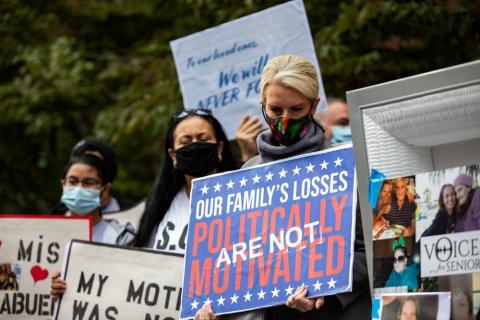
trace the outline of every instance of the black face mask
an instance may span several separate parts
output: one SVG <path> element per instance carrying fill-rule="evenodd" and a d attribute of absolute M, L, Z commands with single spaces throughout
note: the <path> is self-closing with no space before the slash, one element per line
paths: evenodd
<path fill-rule="evenodd" d="M 176 159 L 177 161 L 177 168 L 183 173 L 193 177 L 202 177 L 211 172 L 219 166 L 220 160 L 217 153 L 217 149 L 218 145 L 214 143 L 202 142 L 194 142 L 175 150 Z"/>

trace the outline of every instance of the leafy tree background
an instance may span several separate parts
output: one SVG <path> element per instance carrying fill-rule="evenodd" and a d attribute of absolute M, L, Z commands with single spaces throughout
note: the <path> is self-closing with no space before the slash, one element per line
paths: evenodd
<path fill-rule="evenodd" d="M 117 154 L 119 172 L 113 191 L 121 199 L 139 200 L 147 195 L 162 161 L 160 155 L 161 143 L 169 116 L 183 106 L 169 41 L 281 3 L 273 0 L 179 0 L 173 1 L 127 0 L 106 1 L 92 0 L 38 1 L 2 0 L 0 7 L 0 213 L 44 213 L 58 201 L 61 192 L 59 181 L 72 146 L 83 137 L 95 137 L 104 139 L 112 144 Z M 480 55 L 480 1 L 359 1 L 304 0 L 327 94 L 344 97 L 346 91 L 478 59 Z"/>

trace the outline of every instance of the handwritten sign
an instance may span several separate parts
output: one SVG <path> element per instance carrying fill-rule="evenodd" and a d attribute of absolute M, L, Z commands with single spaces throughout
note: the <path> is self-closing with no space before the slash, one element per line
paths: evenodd
<path fill-rule="evenodd" d="M 309 296 L 323 296 L 351 290 L 356 198 L 356 180 L 353 148 L 348 145 L 259 166 L 193 180 L 191 195 L 191 213 L 189 225 L 182 299 L 181 318 L 191 318 L 204 303 L 210 303 L 216 314 L 230 313 L 282 304 L 303 283 L 308 286 Z"/>
<path fill-rule="evenodd" d="M 91 236 L 91 219 L 86 217 L 25 216 L 17 215 L 0 215 L 0 319 L 50 319 L 50 278 L 53 272 L 60 271 L 63 260 L 63 254 L 66 244 L 73 238 L 89 240 Z"/>
<path fill-rule="evenodd" d="M 326 110 L 326 100 L 323 85 L 321 81 L 320 72 L 303 2 L 299 0 L 295 0 L 241 18 L 173 41 L 169 44 L 172 49 L 185 107 L 186 109 L 199 108 L 211 109 L 215 117 L 219 119 L 226 131 L 227 135 L 230 139 L 234 138 L 241 117 L 246 113 L 263 119 L 259 103 L 260 83 L 261 72 L 270 58 L 284 54 L 291 54 L 303 56 L 314 64 L 319 76 L 321 101 L 317 111 Z"/>
<path fill-rule="evenodd" d="M 434 277 L 438 276 L 480 272 L 480 231 L 472 231 L 468 232 L 453 233 L 436 236 L 421 237 L 421 277 Z"/>
<path fill-rule="evenodd" d="M 173 320 L 178 319 L 181 294 L 181 277 L 183 270 L 183 256 L 144 249 L 137 249 L 83 241 L 72 241 L 66 252 L 66 263 L 62 274 L 66 280 L 68 288 L 61 298 L 56 310 L 54 319 L 122 319 Z"/>

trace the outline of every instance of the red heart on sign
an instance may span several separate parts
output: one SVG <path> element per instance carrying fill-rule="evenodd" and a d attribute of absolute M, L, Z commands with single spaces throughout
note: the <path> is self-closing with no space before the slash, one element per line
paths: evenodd
<path fill-rule="evenodd" d="M 47 269 L 42 269 L 40 265 L 36 265 L 32 267 L 30 271 L 32 277 L 35 283 L 38 281 L 40 281 L 45 279 L 48 277 L 49 273 Z"/>

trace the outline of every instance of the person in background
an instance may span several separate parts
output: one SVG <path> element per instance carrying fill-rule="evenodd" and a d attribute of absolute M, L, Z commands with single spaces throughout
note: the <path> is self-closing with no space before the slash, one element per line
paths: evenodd
<path fill-rule="evenodd" d="M 473 180 L 471 176 L 464 174 L 460 174 L 454 181 L 455 190 L 458 203 L 458 212 L 457 219 L 454 230 L 455 232 L 459 232 L 476 230 L 480 230 L 480 188 L 473 188 Z"/>
<path fill-rule="evenodd" d="M 407 286 L 408 290 L 418 289 L 418 282 L 419 270 L 418 266 L 414 263 L 407 265 L 408 263 L 407 252 L 404 238 L 400 237 L 398 240 L 394 240 L 392 246 L 393 252 L 394 250 L 393 267 L 394 267 L 384 287 L 394 287 Z"/>
<path fill-rule="evenodd" d="M 256 117 L 251 116 L 247 114 L 248 115 L 244 115 L 236 132 L 236 140 L 240 148 L 241 154 L 241 162 L 243 163 L 247 161 L 254 156 L 258 154 L 258 151 L 256 143 L 256 138 L 262 130 L 262 124 L 260 120 Z"/>
<path fill-rule="evenodd" d="M 315 117 L 325 128 L 325 137 L 330 140 L 332 145 L 348 142 L 352 140 L 350 126 L 348 105 L 347 105 L 346 101 L 340 98 L 332 97 L 327 97 L 327 104 L 328 104 L 326 112 L 321 112 L 316 114 Z"/>
<path fill-rule="evenodd" d="M 110 244 L 128 246 L 133 242 L 135 236 L 133 228 L 130 224 L 122 225 L 117 220 L 105 219 L 102 216 L 100 199 L 103 192 L 108 192 L 111 185 L 106 178 L 108 175 L 107 167 L 103 160 L 97 156 L 90 154 L 83 154 L 70 160 L 66 167 L 64 175 L 61 181 L 62 191 L 61 201 L 68 209 L 67 215 L 78 216 L 91 216 L 93 225 L 93 241 Z M 55 301 L 66 289 L 66 282 L 60 278 L 60 273 L 56 272 L 52 275 L 51 292 L 52 300 Z"/>
<path fill-rule="evenodd" d="M 244 168 L 328 148 L 330 144 L 325 138 L 323 128 L 312 118 L 319 102 L 318 92 L 320 87 L 314 66 L 303 57 L 291 55 L 285 55 L 273 58 L 267 64 L 262 73 L 260 86 L 262 111 L 269 128 L 261 132 L 257 138 L 257 143 L 259 154 L 245 163 Z M 306 297 L 309 289 L 302 285 L 293 295 L 289 297 L 285 305 L 241 313 L 222 316 L 221 319 L 259 319 L 279 320 L 286 319 L 370 319 L 371 311 L 371 302 L 360 215 L 357 209 L 357 220 L 353 267 L 353 291 L 335 295 L 310 299 Z M 197 313 L 195 320 L 216 319 L 210 305 L 206 304 Z"/>
<path fill-rule="evenodd" d="M 73 147 L 70 155 L 70 159 L 80 156 L 84 154 L 89 154 L 98 157 L 103 160 L 106 166 L 106 170 L 105 181 L 110 184 L 109 192 L 103 192 L 101 198 L 101 205 L 102 213 L 103 215 L 120 211 L 125 208 L 116 198 L 112 196 L 112 186 L 117 174 L 117 165 L 114 151 L 109 145 L 99 140 L 84 140 L 86 139 L 80 141 Z M 51 209 L 49 213 L 58 215 L 67 213 L 68 209 L 62 202 Z"/>
<path fill-rule="evenodd" d="M 201 177 L 216 173 L 237 169 L 236 162 L 233 157 L 230 144 L 220 124 L 212 115 L 210 110 L 202 109 L 194 109 L 176 113 L 171 119 L 163 149 L 163 164 L 155 180 L 153 188 L 147 200 L 145 209 L 140 221 L 139 229 L 135 241 L 135 246 L 185 254 L 185 244 L 189 219 L 189 199 L 192 180 L 197 177 Z"/>
<path fill-rule="evenodd" d="M 437 235 L 448 233 L 452 232 L 455 224 L 457 205 L 457 200 L 454 186 L 450 184 L 446 184 L 441 187 L 438 203 L 439 201 L 439 209 L 431 225 L 422 233 L 422 237 L 426 236 Z"/>

